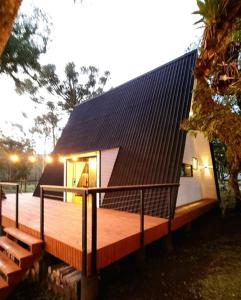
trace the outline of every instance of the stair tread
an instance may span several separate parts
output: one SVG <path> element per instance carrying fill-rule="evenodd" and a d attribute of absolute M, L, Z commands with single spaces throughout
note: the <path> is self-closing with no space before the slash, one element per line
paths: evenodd
<path fill-rule="evenodd" d="M 1 277 L 0 278 L 0 290 L 3 289 L 10 287 L 9 286 L 7 282 Z"/>
<path fill-rule="evenodd" d="M 18 265 L 14 263 L 11 259 L 7 257 L 4 253 L 0 252 L 0 271 L 7 276 L 11 275 L 12 274 L 21 271 L 21 270 L 18 266 Z"/>
<path fill-rule="evenodd" d="M 35 245 L 39 245 L 43 243 L 43 241 L 28 234 L 16 228 L 10 227 L 9 228 L 5 228 L 4 231 L 8 234 L 22 242 L 30 246 Z"/>
<path fill-rule="evenodd" d="M 5 236 L 1 236 L 3 237 L 0 237 L 0 247 L 2 248 L 12 255 L 17 259 L 20 260 L 25 258 L 28 257 L 32 256 L 32 253 L 22 247 L 16 243 Z"/>

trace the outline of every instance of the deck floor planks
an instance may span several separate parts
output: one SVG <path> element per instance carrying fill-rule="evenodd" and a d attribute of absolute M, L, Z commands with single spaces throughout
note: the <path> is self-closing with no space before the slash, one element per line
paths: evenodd
<path fill-rule="evenodd" d="M 80 270 L 81 270 L 81 242 L 82 238 L 81 223 L 81 218 L 82 214 L 81 205 L 45 199 L 45 247 L 46 251 Z M 140 244 L 140 219 L 138 214 L 131 213 L 102 208 L 97 210 L 97 268 L 100 269 L 137 250 Z M 29 194 L 20 194 L 19 199 L 19 224 L 20 229 L 39 238 L 40 216 L 40 199 Z M 188 223 L 209 210 L 216 205 L 216 200 L 212 199 L 205 199 L 176 208 L 175 218 L 172 223 L 172 229 L 173 231 Z M 149 216 L 145 216 L 145 244 L 148 244 L 168 234 L 168 220 Z M 8 195 L 7 199 L 3 200 L 3 205 L 2 209 L 3 215 L 3 226 L 7 227 L 15 225 L 15 195 Z M 87 229 L 88 235 L 88 269 L 90 269 L 91 221 L 89 221 Z M 91 208 L 88 207 L 88 220 L 90 220 Z"/>
<path fill-rule="evenodd" d="M 81 218 L 82 214 L 81 205 L 45 199 L 45 239 L 46 251 L 81 270 L 81 251 L 82 229 Z M 97 267 L 102 268 L 138 249 L 140 244 L 139 239 L 140 218 L 138 214 L 124 212 L 101 208 L 97 210 Z M 29 194 L 19 194 L 19 219 L 20 229 L 39 238 L 40 216 L 40 199 Z M 168 227 L 167 220 L 149 216 L 145 216 L 145 245 L 167 234 Z M 8 195 L 7 199 L 3 200 L 3 205 L 2 209 L 3 215 L 3 226 L 14 226 L 15 214 L 15 195 Z M 88 221 L 88 251 L 90 254 L 91 236 L 91 221 Z M 88 220 L 91 220 L 90 216 L 91 211 L 89 206 L 88 211 Z M 88 264 L 90 267 L 90 258 Z"/>

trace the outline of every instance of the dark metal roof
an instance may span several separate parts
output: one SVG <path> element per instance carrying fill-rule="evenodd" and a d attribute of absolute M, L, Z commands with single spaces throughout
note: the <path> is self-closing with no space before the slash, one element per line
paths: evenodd
<path fill-rule="evenodd" d="M 55 154 L 64 154 L 77 153 L 121 147 L 108 185 L 126 185 L 156 183 L 179 182 L 180 165 L 182 161 L 185 139 L 185 133 L 180 130 L 180 122 L 189 115 L 193 83 L 193 69 L 197 51 L 193 51 L 154 70 L 128 82 L 106 93 L 79 105 L 74 109 L 54 151 Z M 60 180 L 60 176 L 55 177 L 57 166 L 49 166 L 45 171 L 40 181 L 41 184 L 49 184 L 49 179 L 54 176 L 50 183 L 63 184 L 63 180 Z M 61 173 L 63 174 L 63 167 Z"/>

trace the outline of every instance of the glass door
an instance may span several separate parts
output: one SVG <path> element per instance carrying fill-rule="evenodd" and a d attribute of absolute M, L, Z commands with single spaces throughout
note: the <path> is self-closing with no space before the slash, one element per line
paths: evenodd
<path fill-rule="evenodd" d="M 66 174 L 67 178 L 66 182 L 68 187 L 81 187 L 85 188 L 92 187 L 96 187 L 97 185 L 97 157 L 78 157 L 80 158 L 75 158 L 75 160 L 71 159 L 67 159 L 66 166 Z M 82 198 L 81 195 L 76 194 L 72 193 L 67 193 L 67 202 L 81 203 Z"/>

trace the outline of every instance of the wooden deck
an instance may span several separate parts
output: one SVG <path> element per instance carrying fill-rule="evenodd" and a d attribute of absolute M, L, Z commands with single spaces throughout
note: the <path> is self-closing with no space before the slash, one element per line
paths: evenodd
<path fill-rule="evenodd" d="M 46 251 L 78 269 L 81 270 L 81 242 L 82 236 L 81 227 L 81 219 L 82 213 L 80 204 L 67 203 L 45 199 L 45 247 Z M 139 215 L 131 213 L 102 208 L 97 210 L 97 269 L 103 268 L 138 249 L 140 244 L 139 221 Z M 19 228 L 23 231 L 39 238 L 40 216 L 40 199 L 29 194 L 20 194 L 19 199 Z M 207 199 L 178 208 L 172 226 L 172 231 L 184 225 L 208 210 L 215 205 L 215 200 Z M 168 220 L 149 216 L 145 216 L 145 234 L 144 243 L 148 244 L 168 234 Z M 3 227 L 15 226 L 15 195 L 8 195 L 7 199 L 3 200 L 3 205 L 2 209 L 3 217 Z M 90 265 L 91 225 L 88 221 L 88 270 L 90 270 Z M 90 221 L 90 209 L 88 209 L 88 218 Z"/>

